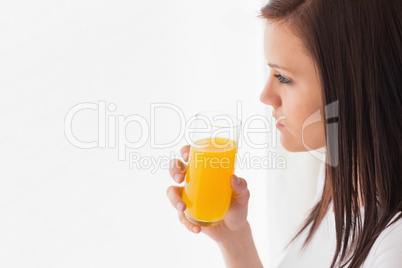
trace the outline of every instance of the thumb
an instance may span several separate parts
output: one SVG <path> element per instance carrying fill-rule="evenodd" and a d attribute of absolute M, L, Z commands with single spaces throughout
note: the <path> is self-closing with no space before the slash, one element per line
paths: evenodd
<path fill-rule="evenodd" d="M 238 205 L 242 206 L 246 206 L 248 205 L 248 201 L 250 197 L 250 193 L 247 187 L 247 183 L 245 179 L 238 177 L 237 176 L 233 174 L 230 179 L 231 181 L 231 185 L 233 192 L 233 201 L 237 203 Z"/>

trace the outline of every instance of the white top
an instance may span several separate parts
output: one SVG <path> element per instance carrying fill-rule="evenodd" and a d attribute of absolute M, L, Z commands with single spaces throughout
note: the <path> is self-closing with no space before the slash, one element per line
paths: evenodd
<path fill-rule="evenodd" d="M 328 211 L 316 232 L 305 249 L 301 251 L 302 246 L 308 234 L 309 228 L 305 229 L 282 254 L 280 260 L 275 267 L 282 268 L 292 268 L 296 267 L 305 268 L 321 268 L 330 267 L 335 252 L 336 244 L 335 218 L 331 203 Z M 374 244 L 362 267 L 367 268 L 402 268 L 402 220 L 400 219 L 384 230 L 377 239 Z M 323 185 L 322 181 L 318 184 Z M 395 218 L 400 214 L 396 214 Z M 317 196 L 321 194 L 319 192 Z"/>

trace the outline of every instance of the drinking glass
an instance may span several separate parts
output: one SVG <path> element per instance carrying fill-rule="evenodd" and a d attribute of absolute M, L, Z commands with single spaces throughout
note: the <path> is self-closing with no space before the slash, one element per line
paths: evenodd
<path fill-rule="evenodd" d="M 232 115 L 213 111 L 207 111 L 196 114 L 189 126 L 190 149 L 189 156 L 188 165 L 185 178 L 185 185 L 182 196 L 183 200 L 187 207 L 185 211 L 185 215 L 190 222 L 199 226 L 213 226 L 220 223 L 229 209 L 232 193 L 230 178 L 234 172 L 241 126 L 241 121 Z"/>

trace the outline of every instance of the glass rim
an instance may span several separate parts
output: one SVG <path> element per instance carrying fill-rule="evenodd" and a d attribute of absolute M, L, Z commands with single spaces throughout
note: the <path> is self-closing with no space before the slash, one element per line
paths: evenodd
<path fill-rule="evenodd" d="M 207 115 L 209 114 L 213 114 L 215 118 L 215 116 L 226 116 L 231 119 L 234 124 L 233 126 L 221 126 L 213 124 L 210 122 L 208 122 L 208 125 L 218 128 L 234 128 L 241 127 L 242 123 L 242 121 L 235 116 L 229 113 L 219 111 L 215 110 L 204 110 L 206 111 L 201 111 L 196 114 L 195 117 L 197 118 L 201 118 L 201 116 L 206 116 L 209 120 L 210 116 Z"/>

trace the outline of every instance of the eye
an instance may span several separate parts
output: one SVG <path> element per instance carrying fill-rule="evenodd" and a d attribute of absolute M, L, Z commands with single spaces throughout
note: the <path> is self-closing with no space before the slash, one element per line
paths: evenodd
<path fill-rule="evenodd" d="M 281 83 L 287 84 L 291 82 L 292 81 L 286 78 L 280 74 L 274 74 L 274 78 L 275 76 L 279 81 Z"/>

